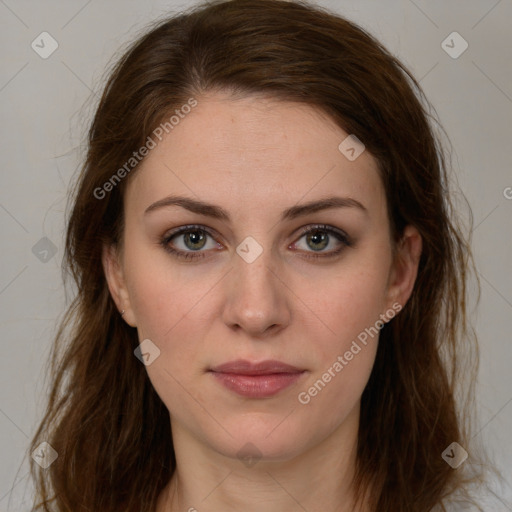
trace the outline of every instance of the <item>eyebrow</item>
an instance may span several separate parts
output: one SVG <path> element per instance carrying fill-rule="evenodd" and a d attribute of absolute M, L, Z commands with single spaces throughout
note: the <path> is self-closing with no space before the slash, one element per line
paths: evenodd
<path fill-rule="evenodd" d="M 231 218 L 227 211 L 221 207 L 213 204 L 183 196 L 177 196 L 171 195 L 155 202 L 145 209 L 144 215 L 159 209 L 170 206 L 179 206 L 192 212 L 213 218 L 230 222 Z M 281 220 L 290 220 L 323 210 L 334 208 L 355 208 L 368 215 L 368 209 L 360 202 L 352 198 L 346 197 L 332 196 L 321 199 L 308 202 L 290 207 L 282 212 Z"/>

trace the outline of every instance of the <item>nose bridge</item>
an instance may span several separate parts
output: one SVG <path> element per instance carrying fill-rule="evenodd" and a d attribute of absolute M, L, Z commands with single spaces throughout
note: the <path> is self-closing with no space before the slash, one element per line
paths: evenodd
<path fill-rule="evenodd" d="M 236 252 L 233 256 L 233 271 L 229 273 L 226 294 L 226 303 L 223 310 L 224 322 L 231 327 L 239 327 L 254 335 L 261 334 L 271 327 L 287 325 L 290 317 L 285 289 L 282 282 L 278 277 L 279 268 L 278 261 L 270 245 L 261 244 L 252 237 L 246 237 L 237 247 Z"/>

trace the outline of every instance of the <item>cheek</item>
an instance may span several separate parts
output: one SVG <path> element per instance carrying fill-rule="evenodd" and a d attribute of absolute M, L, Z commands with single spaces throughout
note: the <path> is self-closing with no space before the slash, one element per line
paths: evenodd
<path fill-rule="evenodd" d="M 171 332 L 174 326 L 184 319 L 186 315 L 198 302 L 204 294 L 203 288 L 209 283 L 202 285 L 200 280 L 195 279 L 189 280 L 190 272 L 180 265 L 175 263 L 163 248 L 149 244 L 142 236 L 138 237 L 133 236 L 130 240 L 126 239 L 125 254 L 126 281 L 130 298 L 130 303 L 136 319 L 137 327 L 144 336 L 162 340 Z"/>
<path fill-rule="evenodd" d="M 199 266 L 189 267 L 172 262 L 164 250 L 147 249 L 137 250 L 132 243 L 131 252 L 126 251 L 125 267 L 131 306 L 135 315 L 139 340 L 149 339 L 160 349 L 160 355 L 155 364 L 147 368 L 151 377 L 157 367 L 164 368 L 177 377 L 188 380 L 202 371 L 204 364 L 202 360 L 204 349 L 203 345 L 207 325 L 211 320 L 217 299 L 214 286 L 222 274 Z"/>
<path fill-rule="evenodd" d="M 316 359 L 316 364 L 309 377 L 297 394 L 297 401 L 313 416 L 322 417 L 325 429 L 330 430 L 339 426 L 358 403 L 370 376 L 374 363 L 378 345 L 379 331 L 375 326 L 380 314 L 384 312 L 381 308 L 383 302 L 376 296 L 375 281 L 371 276 L 356 275 L 353 280 L 349 279 L 342 281 L 343 289 L 331 294 L 328 298 L 324 297 L 320 312 L 325 323 L 330 328 L 326 336 L 326 328 L 322 329 L 323 335 L 310 333 L 311 337 L 316 340 L 315 346 L 310 348 Z"/>
<path fill-rule="evenodd" d="M 158 257 L 153 259 L 152 264 L 138 265 L 134 259 L 129 279 L 131 303 L 136 319 L 139 341 L 150 339 L 159 350 L 158 356 L 146 369 L 151 382 L 157 393 L 170 411 L 187 411 L 186 416 L 194 410 L 195 399 L 202 403 L 203 389 L 194 385 L 204 372 L 200 355 L 204 352 L 203 342 L 205 318 L 201 316 L 204 306 L 205 294 L 212 286 L 208 281 L 202 282 L 185 278 L 186 272 L 180 272 L 179 267 L 171 272 L 171 266 L 163 264 Z"/>
<path fill-rule="evenodd" d="M 365 387 L 372 370 L 377 350 L 380 330 L 383 324 L 380 316 L 386 314 L 386 287 L 391 256 L 387 257 L 385 252 L 380 251 L 374 246 L 371 250 L 363 251 L 340 271 L 327 280 L 321 294 L 318 290 L 310 299 L 311 307 L 322 321 L 314 338 L 316 342 L 313 350 L 317 358 L 317 364 L 306 384 L 302 387 L 300 403 L 319 412 L 324 411 L 326 421 L 338 422 L 358 401 Z"/>
<path fill-rule="evenodd" d="M 324 335 L 319 337 L 320 345 L 325 356 L 332 357 L 333 351 L 348 350 L 352 341 L 368 328 L 372 327 L 380 319 L 380 315 L 385 313 L 386 303 L 386 291 L 388 266 L 383 261 L 370 263 L 363 260 L 345 268 L 336 275 L 331 276 L 318 288 L 314 294 L 309 293 L 307 304 L 320 320 Z M 307 297 L 306 289 L 310 284 L 305 283 L 301 296 Z"/>
<path fill-rule="evenodd" d="M 206 300 L 205 293 L 208 287 L 196 286 L 194 282 L 183 283 L 176 279 L 168 280 L 160 276 L 153 276 L 134 282 L 135 292 L 132 296 L 132 306 L 135 313 L 140 340 L 147 338 L 151 339 L 159 348 L 165 357 L 173 367 L 180 368 L 184 361 L 193 360 L 193 354 L 199 350 L 203 318 L 199 314 L 203 305 L 201 299 Z"/>

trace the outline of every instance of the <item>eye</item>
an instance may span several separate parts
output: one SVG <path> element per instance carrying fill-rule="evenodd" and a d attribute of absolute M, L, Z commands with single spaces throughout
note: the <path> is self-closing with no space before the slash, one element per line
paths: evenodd
<path fill-rule="evenodd" d="M 189 261 L 208 257 L 208 253 L 213 250 L 219 250 L 224 247 L 215 240 L 214 234 L 206 226 L 196 225 L 190 225 L 177 228 L 168 233 L 161 239 L 160 243 L 166 251 L 177 258 Z M 294 250 L 298 249 L 305 253 L 301 257 L 310 258 L 326 258 L 338 256 L 346 247 L 351 247 L 353 243 L 346 233 L 336 228 L 326 225 L 315 225 L 302 228 L 299 240 L 288 246 Z M 301 242 L 303 238 L 305 243 Z"/>
<path fill-rule="evenodd" d="M 307 258 L 323 258 L 334 257 L 338 255 L 347 247 L 351 247 L 353 244 L 347 234 L 340 230 L 331 226 L 323 225 L 308 226 L 302 229 L 299 241 L 295 242 L 289 246 L 311 254 L 303 254 Z M 304 238 L 304 244 L 299 243 Z"/>
<path fill-rule="evenodd" d="M 165 235 L 160 242 L 164 249 L 175 256 L 187 260 L 191 260 L 205 257 L 206 250 L 218 249 L 223 246 L 214 240 L 213 235 L 209 230 L 202 226 L 196 225 L 189 225 L 180 227 Z"/>

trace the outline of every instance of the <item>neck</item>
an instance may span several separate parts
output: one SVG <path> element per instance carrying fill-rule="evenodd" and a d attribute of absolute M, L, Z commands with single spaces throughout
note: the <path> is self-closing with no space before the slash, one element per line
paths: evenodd
<path fill-rule="evenodd" d="M 243 461 L 223 455 L 204 444 L 178 425 L 172 424 L 173 440 L 175 448 L 177 468 L 169 483 L 160 496 L 157 512 L 221 512 L 239 511 L 256 512 L 295 512 L 299 510 L 331 512 L 367 512 L 364 506 L 355 508 L 352 486 L 356 457 L 359 410 L 358 406 L 329 437 L 313 447 L 294 456 L 277 460 L 260 459 Z"/>

